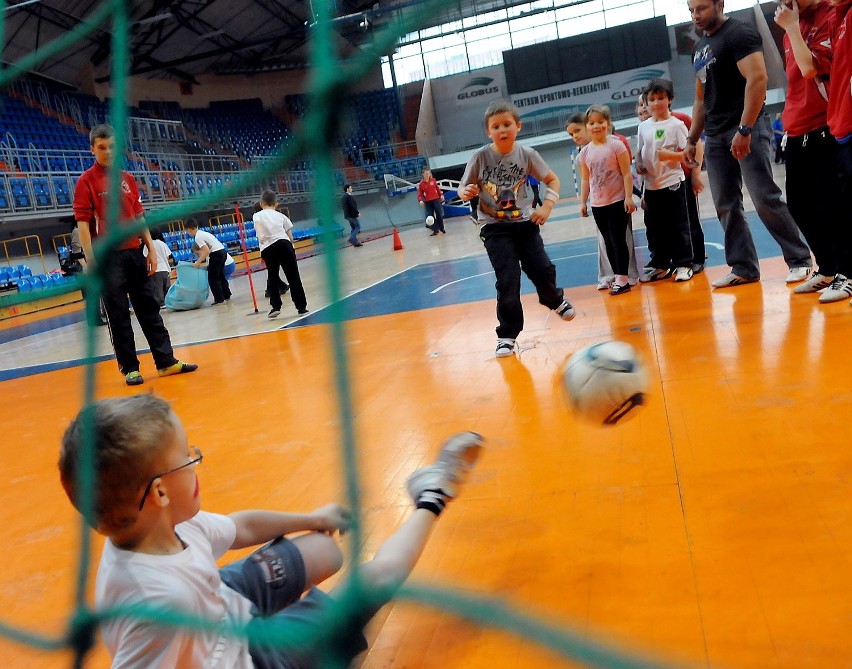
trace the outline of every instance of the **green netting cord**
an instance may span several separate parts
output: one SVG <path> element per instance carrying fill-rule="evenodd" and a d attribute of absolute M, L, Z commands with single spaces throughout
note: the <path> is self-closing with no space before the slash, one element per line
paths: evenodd
<path fill-rule="evenodd" d="M 335 55 L 330 0 L 314 0 L 315 21 L 310 28 L 310 72 L 307 110 L 302 127 L 263 167 L 244 172 L 228 186 L 146 213 L 146 223 L 135 224 L 138 230 L 184 217 L 203 209 L 236 199 L 299 158 L 309 156 L 317 170 L 317 193 L 332 193 L 335 188 L 333 156 L 347 98 L 356 83 L 374 70 L 381 54 L 390 52 L 401 35 L 411 32 L 449 3 L 445 0 L 426 1 L 377 33 L 371 47 L 342 62 Z M 517 634 L 562 656 L 597 667 L 621 668 L 658 667 L 662 664 L 633 656 L 522 612 L 499 599 L 410 584 L 394 593 L 399 597 L 444 611 L 481 625 Z M 334 244 L 334 198 L 317 196 L 313 202 L 322 231 L 321 241 L 329 290 L 332 345 L 345 471 L 346 500 L 356 520 L 351 535 L 351 563 L 360 564 L 363 537 L 349 364 L 345 346 L 347 313 L 341 290 L 341 270 Z M 44 651 L 74 650 L 74 667 L 83 667 L 99 622 L 117 616 L 134 616 L 166 626 L 213 630 L 218 624 L 173 612 L 139 606 L 93 611 L 86 599 L 91 551 L 91 533 L 86 523 L 81 521 L 79 558 L 74 597 L 74 609 L 65 633 L 56 639 L 0 620 L 0 636 Z M 75 29 L 24 58 L 0 70 L 0 90 L 4 90 L 10 82 L 78 42 L 110 20 L 112 56 L 110 122 L 115 131 L 116 156 L 123 156 L 126 145 L 128 48 L 130 44 L 129 1 L 111 0 L 103 3 Z M 324 667 L 343 667 L 343 660 L 335 656 L 331 639 L 389 593 L 366 587 L 356 568 L 345 596 L 325 613 L 325 624 L 307 638 L 303 631 L 297 639 L 291 632 L 264 621 L 229 629 L 226 633 L 264 644 L 312 648 Z M 100 260 L 118 246 L 118 173 L 122 161 L 117 159 L 109 171 L 112 187 L 108 202 L 108 235 L 95 246 L 97 269 L 77 279 L 92 299 L 86 299 L 87 331 L 85 350 L 84 398 L 88 407 L 95 396 L 95 324 L 102 281 Z M 86 412 L 83 419 L 84 447 L 78 481 L 83 518 L 92 518 L 95 475 L 90 414 Z M 44 297 L 77 290 L 74 284 L 42 291 Z M 6 1 L 0 0 L 0 37 L 5 37 Z M 20 295 L 7 303 L 16 304 L 31 299 Z"/>

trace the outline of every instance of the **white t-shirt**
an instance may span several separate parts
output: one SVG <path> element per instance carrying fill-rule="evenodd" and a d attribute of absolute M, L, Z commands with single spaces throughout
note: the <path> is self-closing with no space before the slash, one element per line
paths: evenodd
<path fill-rule="evenodd" d="M 685 123 L 673 116 L 663 121 L 654 121 L 652 117 L 639 124 L 637 135 L 637 165 L 641 165 L 648 171 L 645 175 L 645 188 L 649 190 L 660 190 L 677 184 L 686 179 L 680 162 L 674 165 L 659 160 L 658 153 L 660 149 L 679 151 L 685 147 L 687 136 L 687 131 Z"/>
<path fill-rule="evenodd" d="M 626 199 L 624 181 L 618 161 L 619 155 L 629 153 L 621 140 L 610 135 L 604 143 L 598 144 L 592 141 L 580 150 L 580 161 L 589 169 L 590 202 L 591 206 L 603 207 Z"/>
<path fill-rule="evenodd" d="M 287 232 L 293 228 L 293 225 L 289 218 L 276 210 L 271 208 L 267 209 L 263 209 L 253 215 L 253 221 L 255 225 L 255 229 L 259 244 L 260 251 L 274 243 L 282 239 L 290 241 Z"/>
<path fill-rule="evenodd" d="M 123 607 L 138 604 L 193 616 L 224 624 L 244 624 L 251 619 L 251 602 L 221 582 L 216 562 L 232 545 L 236 534 L 235 524 L 229 517 L 201 511 L 192 519 L 176 526 L 175 531 L 187 547 L 179 553 L 172 555 L 154 555 L 118 549 L 108 540 L 104 546 L 96 580 L 95 601 L 97 607 Z M 216 632 L 199 632 L 155 626 L 147 622 L 128 618 L 115 618 L 102 623 L 101 630 L 103 639 L 113 659 L 112 669 L 173 669 L 177 667 L 213 669 L 253 669 L 246 640 Z"/>
<path fill-rule="evenodd" d="M 156 272 L 171 272 L 171 266 L 169 263 L 169 257 L 173 255 L 168 245 L 163 241 L 158 239 L 153 241 L 157 256 L 157 261 Z M 143 246 L 143 254 L 146 258 L 148 254 L 147 246 Z"/>
<path fill-rule="evenodd" d="M 194 239 L 195 244 L 200 248 L 205 245 L 209 247 L 211 253 L 217 251 L 224 249 L 224 245 L 211 233 L 198 229 Z"/>

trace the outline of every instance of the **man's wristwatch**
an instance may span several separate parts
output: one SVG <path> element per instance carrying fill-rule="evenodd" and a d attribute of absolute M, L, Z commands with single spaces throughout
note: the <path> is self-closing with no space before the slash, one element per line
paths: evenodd
<path fill-rule="evenodd" d="M 737 129 L 737 132 L 741 134 L 743 136 L 749 136 L 752 130 L 752 127 L 748 125 L 739 125 Z"/>

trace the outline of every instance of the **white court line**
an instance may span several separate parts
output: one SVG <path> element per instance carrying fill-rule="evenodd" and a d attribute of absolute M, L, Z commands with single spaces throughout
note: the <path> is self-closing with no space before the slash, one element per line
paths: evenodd
<path fill-rule="evenodd" d="M 475 278 L 488 275 L 493 275 L 493 270 L 486 272 L 472 275 L 443 284 L 432 290 L 429 294 L 435 294 L 447 287 Z M 576 254 L 568 256 L 558 257 L 551 260 L 562 260 L 582 257 L 594 255 L 597 255 L 597 251 L 590 253 Z"/>
<path fill-rule="evenodd" d="M 388 280 L 405 273 L 412 269 L 419 267 L 423 263 L 418 263 L 392 274 L 385 278 L 377 280 L 373 283 L 351 292 L 342 297 L 341 301 L 345 300 L 378 285 L 383 283 Z M 332 306 L 328 304 L 314 310 L 278 327 L 277 330 L 282 330 L 287 328 L 291 325 L 318 313 Z"/>

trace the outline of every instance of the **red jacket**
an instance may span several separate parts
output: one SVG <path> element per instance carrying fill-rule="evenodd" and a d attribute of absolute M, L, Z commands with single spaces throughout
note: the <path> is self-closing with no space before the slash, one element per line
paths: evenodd
<path fill-rule="evenodd" d="M 443 194 L 435 178 L 433 177 L 427 181 L 423 179 L 418 185 L 417 193 L 418 201 L 430 201 L 443 198 Z"/>
<path fill-rule="evenodd" d="M 783 39 L 788 87 L 782 117 L 783 126 L 789 136 L 800 136 L 827 126 L 828 92 L 828 77 L 832 59 L 831 29 L 833 9 L 827 0 L 823 0 L 817 4 L 811 6 L 800 12 L 799 26 L 805 42 L 812 54 L 816 75 L 813 79 L 804 79 L 794 56 L 789 37 L 785 32 Z"/>
<path fill-rule="evenodd" d="M 850 11 L 852 1 L 845 0 L 834 8 L 835 12 L 833 19 L 832 41 L 833 58 L 831 72 L 831 87 L 828 105 L 828 122 L 831 134 L 837 139 L 841 140 L 852 135 L 852 43 Z"/>
<path fill-rule="evenodd" d="M 92 239 L 105 235 L 107 230 L 106 213 L 106 203 L 108 190 L 107 177 L 107 169 L 96 163 L 81 175 L 76 185 L 73 204 L 75 219 L 79 222 L 88 222 Z M 144 214 L 144 209 L 141 203 L 138 189 L 134 178 L 128 173 L 120 171 L 121 183 L 119 209 L 118 213 L 120 220 L 132 220 Z M 138 233 L 129 238 L 117 248 L 121 249 L 134 249 L 140 246 Z"/>

